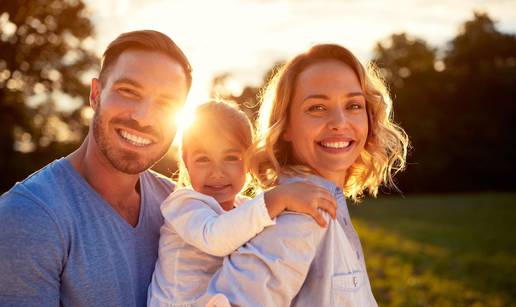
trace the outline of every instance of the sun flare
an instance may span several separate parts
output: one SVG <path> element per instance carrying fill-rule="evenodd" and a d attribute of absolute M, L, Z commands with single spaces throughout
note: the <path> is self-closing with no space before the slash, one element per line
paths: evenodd
<path fill-rule="evenodd" d="M 200 88 L 200 84 L 194 82 L 186 102 L 179 112 L 171 119 L 177 127 L 177 132 L 173 142 L 173 146 L 179 146 L 183 131 L 189 127 L 193 123 L 195 119 L 195 109 L 201 104 L 207 101 L 208 94 L 205 90 Z"/>

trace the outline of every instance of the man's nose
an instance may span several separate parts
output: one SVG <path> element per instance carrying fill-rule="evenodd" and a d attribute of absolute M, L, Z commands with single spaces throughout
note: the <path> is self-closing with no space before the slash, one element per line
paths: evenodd
<path fill-rule="evenodd" d="M 135 108 L 132 114 L 132 118 L 138 122 L 140 126 L 152 126 L 156 124 L 156 120 L 155 115 L 156 112 L 150 101 L 141 101 Z"/>

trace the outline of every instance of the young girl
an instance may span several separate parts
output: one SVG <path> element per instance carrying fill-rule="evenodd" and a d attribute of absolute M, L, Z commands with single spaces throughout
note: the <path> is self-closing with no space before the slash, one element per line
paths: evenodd
<path fill-rule="evenodd" d="M 277 217 L 275 225 L 268 227 L 246 244 L 230 255 L 210 282 L 207 294 L 222 293 L 236 306 L 377 306 L 372 294 L 360 242 L 351 222 L 344 197 L 355 200 L 365 193 L 376 195 L 379 185 L 392 183 L 392 174 L 404 168 L 408 139 L 403 130 L 392 122 L 392 103 L 384 86 L 373 70 L 366 70 L 351 52 L 338 45 L 327 44 L 315 46 L 288 62 L 271 81 L 264 95 L 265 99 L 260 110 L 261 133 L 250 166 L 265 187 L 297 181 L 312 182 L 330 191 L 337 199 L 337 220 L 330 220 L 327 228 L 315 227 L 314 223 L 302 215 L 287 212 Z"/>
<path fill-rule="evenodd" d="M 213 274 L 222 264 L 223 258 L 252 238 L 266 227 L 274 224 L 274 219 L 282 210 L 290 210 L 310 214 L 322 226 L 327 223 L 317 208 L 323 208 L 335 217 L 336 203 L 332 195 L 318 186 L 298 183 L 274 188 L 258 195 L 255 199 L 251 200 L 239 194 L 248 180 L 245 159 L 245 155 L 253 140 L 252 127 L 246 115 L 235 107 L 223 102 L 209 102 L 197 108 L 194 123 L 183 132 L 179 178 L 179 185 L 184 187 L 177 190 L 166 199 L 161 207 L 165 222 L 161 229 L 159 254 L 149 291 L 148 306 L 185 306 L 202 304 L 198 299 L 206 290 L 209 281 Z"/>

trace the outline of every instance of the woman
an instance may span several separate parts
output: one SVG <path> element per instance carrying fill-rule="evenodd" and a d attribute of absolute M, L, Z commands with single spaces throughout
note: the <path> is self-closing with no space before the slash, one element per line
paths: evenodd
<path fill-rule="evenodd" d="M 408 140 L 403 130 L 391 121 L 392 103 L 382 82 L 371 69 L 366 70 L 351 52 L 338 45 L 326 44 L 316 46 L 292 59 L 273 78 L 267 88 L 260 112 L 260 138 L 251 157 L 252 170 L 264 187 L 298 181 L 309 181 L 327 189 L 336 197 L 338 203 L 337 220 L 328 219 L 328 228 L 320 228 L 305 215 L 294 213 L 285 213 L 279 216 L 275 225 L 268 228 L 224 260 L 223 268 L 216 273 L 208 289 L 208 294 L 223 293 L 234 306 L 376 306 L 367 275 L 364 258 L 360 242 L 349 217 L 345 197 L 357 200 L 365 193 L 376 195 L 380 184 L 392 185 L 392 175 L 404 167 Z"/>

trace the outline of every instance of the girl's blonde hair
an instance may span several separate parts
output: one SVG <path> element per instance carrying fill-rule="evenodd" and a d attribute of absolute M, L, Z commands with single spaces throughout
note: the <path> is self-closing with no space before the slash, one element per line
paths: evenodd
<path fill-rule="evenodd" d="M 180 187 L 190 186 L 190 180 L 186 166 L 185 155 L 188 149 L 188 145 L 199 140 L 199 138 L 210 137 L 210 133 L 215 133 L 232 141 L 241 146 L 246 153 L 254 141 L 254 132 L 251 124 L 246 114 L 239 109 L 238 105 L 227 101 L 212 100 L 198 106 L 195 111 L 193 122 L 187 127 L 183 131 L 182 137 L 179 148 L 179 166 L 177 180 Z"/>
<path fill-rule="evenodd" d="M 291 176 L 313 174 L 313 171 L 306 166 L 296 164 L 293 155 L 290 143 L 283 140 L 282 136 L 286 129 L 289 119 L 289 110 L 298 76 L 308 67 L 316 63 L 332 60 L 339 61 L 347 65 L 355 72 L 365 96 L 368 119 L 368 136 L 364 148 L 355 162 L 348 170 L 343 189 L 346 196 L 356 201 L 366 192 L 376 197 L 380 184 L 386 184 L 394 187 L 393 176 L 405 167 L 407 150 L 409 142 L 406 134 L 403 129 L 394 123 L 392 117 L 392 103 L 387 89 L 377 70 L 373 65 L 369 65 L 366 69 L 352 53 L 344 47 L 333 44 L 323 44 L 314 46 L 304 53 L 300 54 L 287 63 L 274 74 L 261 94 L 262 103 L 258 120 L 258 140 L 253 146 L 250 152 L 250 170 L 264 188 L 270 187 L 277 184 L 278 176 L 283 175 Z"/>

